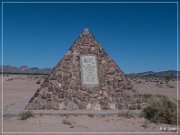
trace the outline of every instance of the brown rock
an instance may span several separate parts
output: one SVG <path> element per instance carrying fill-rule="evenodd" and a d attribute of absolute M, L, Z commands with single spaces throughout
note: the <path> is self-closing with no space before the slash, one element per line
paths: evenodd
<path fill-rule="evenodd" d="M 70 78 L 72 77 L 72 73 L 70 71 L 68 74 L 69 79 Z"/>
<path fill-rule="evenodd" d="M 46 105 L 48 104 L 41 103 L 38 105 L 38 109 L 46 109 Z"/>
<path fill-rule="evenodd" d="M 50 110 L 51 108 L 51 101 L 47 101 L 47 109 Z"/>
<path fill-rule="evenodd" d="M 58 97 L 58 98 L 63 99 L 64 97 L 64 95 L 63 94 L 59 94 Z"/>
<path fill-rule="evenodd" d="M 68 76 L 64 76 L 63 79 L 64 83 L 65 82 L 68 80 Z"/>
<path fill-rule="evenodd" d="M 78 88 L 80 87 L 76 86 L 74 87 L 75 91 L 78 91 L 80 89 Z"/>
<path fill-rule="evenodd" d="M 53 102 L 58 103 L 60 102 L 59 98 L 56 96 L 54 95 L 53 94 L 51 98 Z"/>
<path fill-rule="evenodd" d="M 142 103 L 143 102 L 142 98 L 137 98 L 137 103 Z"/>
<path fill-rule="evenodd" d="M 42 91 L 41 94 L 41 98 L 43 99 L 47 99 L 47 93 L 44 91 Z"/>
<path fill-rule="evenodd" d="M 86 109 L 86 103 L 82 102 L 81 101 L 78 105 L 78 109 L 82 110 Z"/>
<path fill-rule="evenodd" d="M 121 98 L 116 98 L 116 102 L 119 104 L 121 104 L 123 101 L 123 99 Z"/>
<path fill-rule="evenodd" d="M 47 98 L 51 98 L 51 94 L 49 93 L 47 93 Z"/>
<path fill-rule="evenodd" d="M 80 102 L 80 100 L 76 98 L 73 98 L 73 100 L 75 104 L 79 104 Z"/>
<path fill-rule="evenodd" d="M 52 86 L 49 86 L 48 89 L 49 93 L 50 92 L 54 91 Z"/>
<path fill-rule="evenodd" d="M 114 103 L 110 103 L 109 106 L 109 107 L 111 110 L 115 110 L 116 109 L 116 105 Z"/>
<path fill-rule="evenodd" d="M 76 85 L 76 81 L 75 80 L 71 80 L 70 82 L 70 86 L 75 86 Z"/>
<path fill-rule="evenodd" d="M 115 89 L 115 92 L 123 92 L 123 90 L 119 88 Z"/>
<path fill-rule="evenodd" d="M 141 104 L 137 104 L 137 109 L 140 110 L 142 109 L 142 105 Z"/>
<path fill-rule="evenodd" d="M 63 64 L 62 67 L 64 69 L 70 69 L 69 65 L 65 64 Z"/>
<path fill-rule="evenodd" d="M 66 61 L 70 61 L 72 57 L 71 55 L 66 55 L 64 59 Z"/>
<path fill-rule="evenodd" d="M 119 110 L 123 110 L 124 109 L 122 104 L 119 104 L 117 105 Z"/>
<path fill-rule="evenodd" d="M 63 90 L 68 90 L 68 86 L 67 85 L 63 85 Z"/>
<path fill-rule="evenodd" d="M 65 97 L 63 102 L 65 106 L 67 106 L 69 101 L 67 98 L 66 99 Z"/>
<path fill-rule="evenodd" d="M 131 110 L 136 110 L 136 104 L 129 104 L 128 108 Z"/>
<path fill-rule="evenodd" d="M 59 104 L 57 103 L 52 102 L 52 109 L 57 110 L 59 110 Z"/>
<path fill-rule="evenodd" d="M 68 91 L 64 91 L 64 98 L 70 98 L 70 93 L 72 92 Z"/>
<path fill-rule="evenodd" d="M 36 110 L 37 106 L 37 104 L 33 103 L 28 103 L 28 105 L 26 107 L 27 110 Z"/>
<path fill-rule="evenodd" d="M 36 97 L 40 94 L 36 92 L 34 95 L 34 97 Z"/>

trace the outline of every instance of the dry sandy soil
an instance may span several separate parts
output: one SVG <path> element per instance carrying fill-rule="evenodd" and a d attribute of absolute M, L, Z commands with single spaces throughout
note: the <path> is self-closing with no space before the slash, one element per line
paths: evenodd
<path fill-rule="evenodd" d="M 160 124 L 155 124 L 149 122 L 143 118 L 137 117 L 127 117 L 129 118 L 123 117 L 114 116 L 102 117 L 98 117 L 80 116 L 76 117 L 72 116 L 68 117 L 62 116 L 35 116 L 25 120 L 20 120 L 19 117 L 3 117 L 3 132 L 73 132 L 79 134 L 81 134 L 77 132 L 87 132 L 95 134 L 100 134 L 104 133 L 105 134 L 121 134 L 116 132 L 125 132 L 120 135 L 127 134 L 133 134 L 139 132 L 149 132 L 140 134 L 146 134 L 154 132 L 161 132 L 161 134 L 169 134 L 174 135 L 177 133 L 167 133 L 160 130 L 161 127 L 170 128 L 170 125 Z M 10 75 L 8 76 L 4 76 L 3 83 L 3 106 L 4 110 L 10 106 L 13 106 L 17 102 L 21 100 L 26 97 L 31 97 L 39 86 L 40 84 L 35 83 L 40 79 L 32 76 L 22 75 Z M 145 93 L 162 94 L 167 96 L 172 99 L 177 99 L 177 84 L 175 80 L 169 83 L 175 87 L 173 88 L 169 88 L 164 84 L 160 86 L 153 82 L 146 82 L 143 80 L 139 80 L 142 82 L 139 84 L 135 84 L 136 89 L 140 93 Z M 47 133 L 47 135 L 53 134 L 51 133 Z M 101 132 L 101 133 L 96 133 L 94 132 Z M 113 131 L 115 133 L 109 133 Z M 71 133 L 65 133 L 70 135 Z M 0 96 L 0 101 L 2 101 L 1 98 Z M 83 134 L 88 134 L 86 133 L 80 133 Z M 18 135 L 21 133 L 16 133 Z M 40 80 L 43 82 L 43 79 Z M 0 85 L 2 86 L 2 82 Z M 37 133 L 35 134 L 41 134 Z M 9 134 L 11 133 L 6 133 Z"/>

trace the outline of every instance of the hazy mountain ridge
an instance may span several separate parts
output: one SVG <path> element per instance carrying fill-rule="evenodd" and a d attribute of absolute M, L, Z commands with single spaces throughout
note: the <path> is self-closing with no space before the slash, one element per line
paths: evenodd
<path fill-rule="evenodd" d="M 3 72 L 18 73 L 47 73 L 47 74 L 51 72 L 52 69 L 50 68 L 44 68 L 30 67 L 24 65 L 24 66 L 19 67 L 8 65 L 4 65 L 3 68 Z M 0 69 L 2 73 L 2 65 L 0 68 Z"/>
<path fill-rule="evenodd" d="M 132 77 L 162 77 L 166 76 L 177 77 L 177 73 L 179 77 L 179 75 L 180 71 L 172 70 L 168 70 L 166 71 L 162 71 L 158 72 L 148 71 L 140 73 L 135 73 L 127 74 L 127 76 Z"/>

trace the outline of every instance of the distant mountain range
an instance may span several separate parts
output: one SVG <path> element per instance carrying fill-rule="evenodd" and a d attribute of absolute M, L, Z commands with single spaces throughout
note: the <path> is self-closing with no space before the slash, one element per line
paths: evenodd
<path fill-rule="evenodd" d="M 4 65 L 3 68 L 3 72 L 14 73 L 38 73 L 49 74 L 50 73 L 52 69 L 50 68 L 41 68 L 33 67 L 23 66 L 19 67 L 8 65 Z M 1 72 L 2 70 L 2 65 L 0 68 Z"/>
<path fill-rule="evenodd" d="M 128 75 L 126 76 L 133 77 L 165 77 L 166 76 L 177 77 L 177 73 L 178 73 L 178 77 L 180 72 L 179 70 L 178 72 L 175 70 L 170 70 L 166 71 L 156 72 L 150 71 L 139 73 L 126 74 Z"/>
<path fill-rule="evenodd" d="M 52 68 L 41 68 L 33 67 L 23 66 L 19 67 L 8 65 L 4 65 L 3 67 L 3 71 L 9 73 L 38 73 L 49 74 L 51 72 Z M 137 73 L 125 74 L 129 77 L 162 77 L 166 76 L 177 77 L 177 71 L 173 70 L 170 70 L 166 71 L 156 72 L 150 71 L 139 73 Z M 0 66 L 0 71 L 2 71 L 2 66 Z M 178 73 L 179 75 L 180 71 L 178 71 Z"/>

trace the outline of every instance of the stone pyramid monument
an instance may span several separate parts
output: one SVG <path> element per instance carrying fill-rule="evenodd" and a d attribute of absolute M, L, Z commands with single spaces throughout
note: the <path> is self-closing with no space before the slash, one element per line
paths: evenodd
<path fill-rule="evenodd" d="M 50 109 L 59 110 L 115 110 L 132 109 L 130 110 L 142 109 L 142 99 L 136 92 L 132 84 L 126 78 L 124 74 L 118 66 L 108 55 L 102 47 L 96 40 L 94 36 L 90 34 L 89 30 L 86 28 L 77 39 L 69 50 L 56 66 L 53 69 L 51 73 L 30 100 L 26 107 L 27 110 L 45 109 L 50 110 Z"/>

